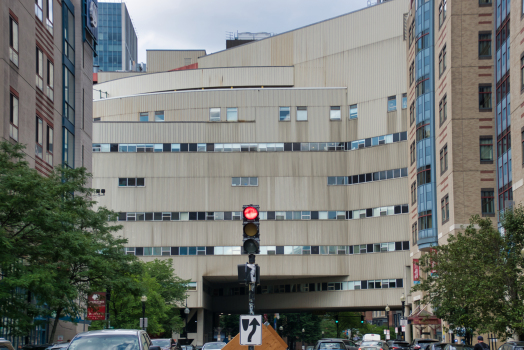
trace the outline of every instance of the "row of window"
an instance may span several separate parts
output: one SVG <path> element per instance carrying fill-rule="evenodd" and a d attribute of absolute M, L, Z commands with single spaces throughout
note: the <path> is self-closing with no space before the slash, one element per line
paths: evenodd
<path fill-rule="evenodd" d="M 348 246 L 344 245 L 338 246 L 260 246 L 260 255 L 348 255 L 372 253 L 378 253 L 398 251 L 409 251 L 409 241 L 402 241 L 400 242 L 394 242 L 378 243 L 355 245 Z M 217 247 L 209 246 L 191 247 L 125 247 L 125 253 L 129 255 L 146 256 L 183 256 L 206 255 L 241 255 L 241 246 L 223 246 Z"/>
<path fill-rule="evenodd" d="M 258 186 L 258 177 L 233 177 L 232 180 L 232 185 L 233 187 L 240 186 Z"/>
<path fill-rule="evenodd" d="M 381 279 L 379 280 L 364 280 L 358 281 L 336 282 L 309 283 L 277 285 L 260 285 L 256 287 L 256 294 L 274 294 L 308 292 L 335 291 L 376 289 L 397 288 L 403 288 L 403 279 Z M 229 296 L 248 295 L 248 287 L 244 286 L 239 287 L 219 288 L 205 288 L 205 292 L 213 296 Z"/>
<path fill-rule="evenodd" d="M 328 185 L 349 185 L 370 182 L 385 180 L 403 177 L 407 177 L 408 173 L 407 168 L 399 168 L 401 169 L 396 169 L 378 172 L 347 176 L 328 177 Z"/>
<path fill-rule="evenodd" d="M 145 179 L 143 178 L 119 178 L 118 182 L 118 186 L 121 187 L 144 187 L 145 185 Z"/>
<path fill-rule="evenodd" d="M 302 151 L 314 152 L 317 151 L 345 151 L 354 150 L 398 142 L 407 140 L 407 131 L 398 133 L 353 141 L 347 142 L 323 142 L 293 143 L 230 143 L 226 144 L 222 143 L 185 143 L 143 144 L 92 144 L 92 151 L 96 153 L 101 152 L 121 152 L 125 153 L 144 152 L 148 153 L 161 152 L 172 152 L 176 153 L 181 152 L 263 152 Z"/>
<path fill-rule="evenodd" d="M 359 219 L 402 214 L 408 214 L 408 204 L 389 206 L 356 210 L 348 211 L 274 211 L 260 212 L 259 215 L 260 220 L 343 220 Z M 241 212 L 118 212 L 118 221 L 207 221 L 234 220 L 241 220 Z"/>

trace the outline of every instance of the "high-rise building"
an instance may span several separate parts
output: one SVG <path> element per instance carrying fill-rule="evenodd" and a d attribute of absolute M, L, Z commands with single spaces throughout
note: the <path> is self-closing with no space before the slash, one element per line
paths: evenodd
<path fill-rule="evenodd" d="M 118 0 L 113 2 L 99 2 L 99 39 L 97 51 L 98 56 L 94 58 L 94 66 L 95 70 L 104 71 L 136 71 L 138 58 L 137 47 L 137 35 L 132 21 L 125 3 Z"/>
<path fill-rule="evenodd" d="M 242 313 L 248 310 L 246 287 L 237 282 L 237 264 L 247 263 L 247 255 L 241 255 L 242 235 L 241 212 L 243 204 L 260 204 L 261 254 L 256 257 L 263 277 L 256 296 L 256 312 L 278 312 L 284 310 L 384 310 L 387 304 L 393 313 L 401 310 L 401 296 L 408 293 L 411 279 L 410 260 L 410 220 L 407 130 L 406 48 L 403 21 L 410 0 L 395 0 L 223 51 L 200 57 L 182 70 L 134 75 L 98 83 L 95 88 L 105 93 L 94 97 L 93 186 L 106 194 L 97 198 L 100 204 L 118 212 L 123 236 L 129 240 L 126 252 L 146 261 L 172 258 L 176 274 L 189 281 L 187 334 L 174 337 L 194 339 L 195 346 L 213 340 L 219 313 Z M 148 68 L 154 69 L 148 57 Z"/>
<path fill-rule="evenodd" d="M 411 0 L 406 20 L 407 43 L 407 101 L 409 113 L 408 128 L 410 209 L 409 222 L 411 229 L 411 255 L 413 270 L 413 283 L 419 283 L 421 272 L 417 265 L 419 258 L 434 246 L 446 244 L 449 237 L 468 225 L 471 216 L 493 217 L 496 223 L 497 184 L 496 161 L 494 157 L 495 125 L 492 103 L 497 102 L 497 109 L 506 98 L 498 94 L 496 100 L 492 93 L 495 75 L 504 76 L 509 69 L 493 71 L 495 48 L 492 44 L 493 22 L 493 7 L 490 0 L 473 1 L 453 0 Z M 422 332 L 431 332 L 430 338 L 443 337 L 441 323 L 432 313 L 431 306 L 420 304 L 421 293 L 413 293 L 411 297 L 412 304 L 413 338 L 421 337 Z M 504 181 L 504 186 L 508 186 L 507 176 Z M 500 163 L 503 154 L 498 154 Z M 502 127 L 506 130 L 506 120 Z"/>
<path fill-rule="evenodd" d="M 2 34 L 0 44 L 0 84 L 2 119 L 0 126 L 0 138 L 11 142 L 25 144 L 28 163 L 44 176 L 50 173 L 55 166 L 79 167 L 84 166 L 91 172 L 92 99 L 92 58 L 97 39 L 97 0 L 9 0 L 0 2 L 0 26 Z M 37 326 L 32 333 L 25 337 L 12 338 L 8 315 L 1 315 L 0 337 L 11 339 L 15 346 L 27 344 L 42 344 L 53 340 L 48 338 L 47 326 Z M 76 329 L 70 322 L 65 329 Z"/>

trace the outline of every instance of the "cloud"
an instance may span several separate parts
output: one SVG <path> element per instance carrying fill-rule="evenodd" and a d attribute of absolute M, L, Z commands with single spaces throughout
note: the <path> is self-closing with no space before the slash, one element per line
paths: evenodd
<path fill-rule="evenodd" d="M 269 0 L 261 1 L 245 0 L 241 1 L 225 0 L 192 0 L 188 1 L 172 0 L 125 0 L 138 35 L 139 62 L 146 62 L 146 49 L 205 49 L 208 54 L 225 49 L 226 32 L 270 32 L 276 34 L 291 30 L 366 7 L 368 0 Z"/>

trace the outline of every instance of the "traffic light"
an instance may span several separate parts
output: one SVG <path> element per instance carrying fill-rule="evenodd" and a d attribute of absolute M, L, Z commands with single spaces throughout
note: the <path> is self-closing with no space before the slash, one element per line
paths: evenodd
<path fill-rule="evenodd" d="M 243 218 L 243 254 L 259 254 L 260 252 L 259 217 L 259 205 L 244 205 L 242 214 Z"/>
<path fill-rule="evenodd" d="M 363 324 L 364 322 L 364 315 L 361 315 L 361 319 L 360 323 Z"/>
<path fill-rule="evenodd" d="M 335 323 L 338 323 L 339 322 L 338 317 L 338 315 L 335 315 Z"/>

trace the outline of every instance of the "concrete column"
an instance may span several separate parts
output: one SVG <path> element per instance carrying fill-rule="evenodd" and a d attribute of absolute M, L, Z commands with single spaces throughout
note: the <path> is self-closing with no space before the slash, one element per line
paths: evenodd
<path fill-rule="evenodd" d="M 204 308 L 197 309 L 197 335 L 194 342 L 195 345 L 203 345 L 204 343 L 204 310 Z"/>
<path fill-rule="evenodd" d="M 409 324 L 407 327 L 406 325 L 405 339 L 406 341 L 411 342 L 412 340 L 411 327 Z M 407 304 L 405 305 L 404 314 L 406 317 L 410 315 L 411 311 L 410 305 Z"/>

